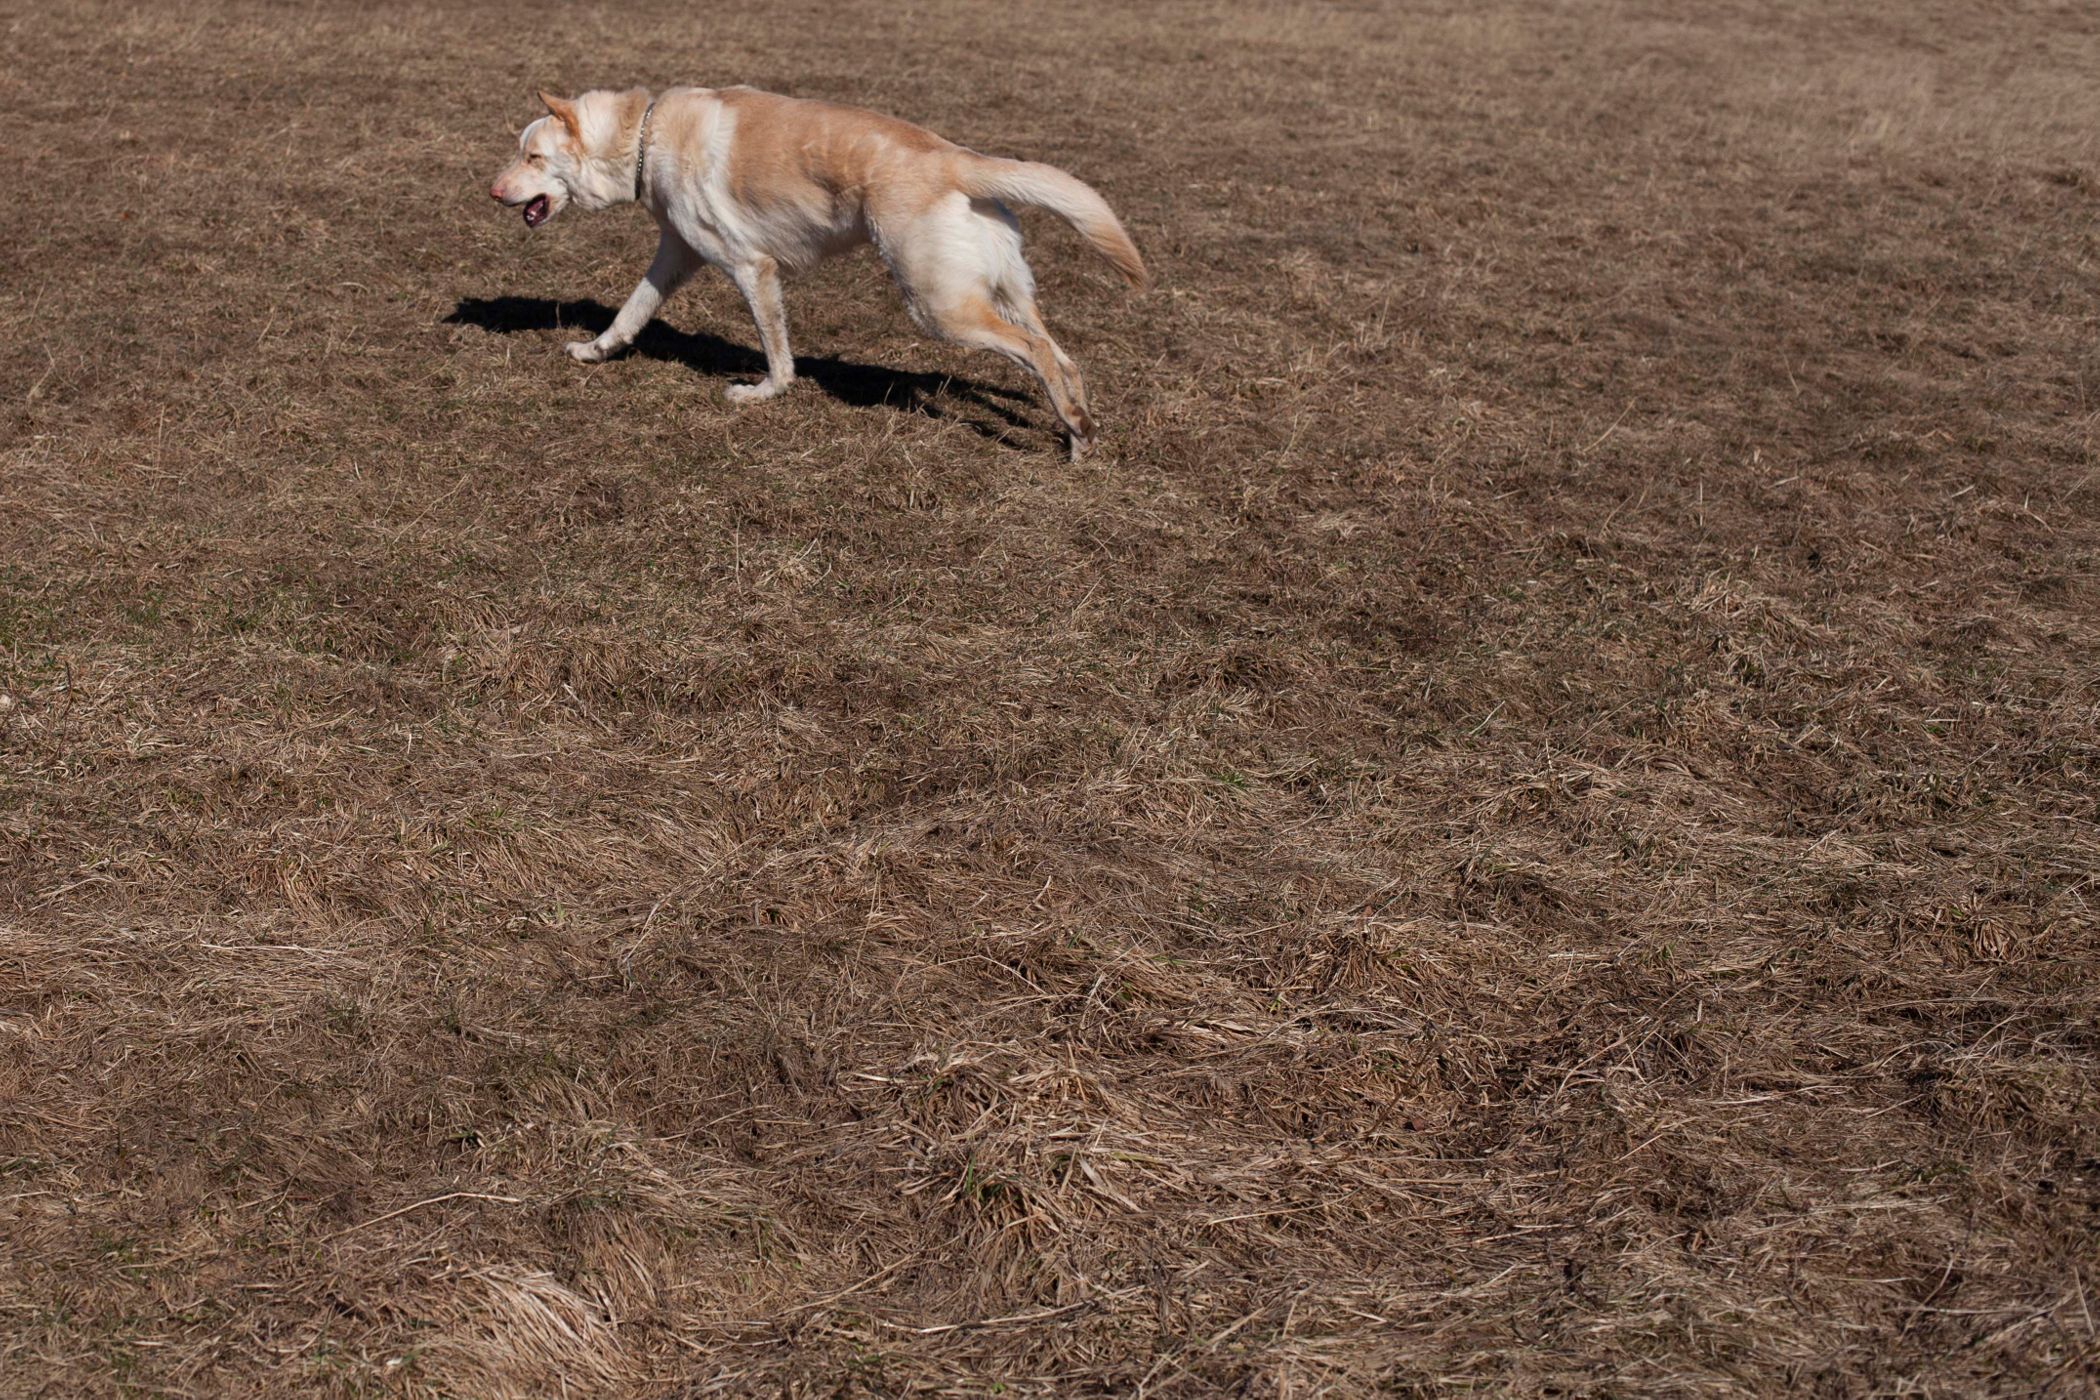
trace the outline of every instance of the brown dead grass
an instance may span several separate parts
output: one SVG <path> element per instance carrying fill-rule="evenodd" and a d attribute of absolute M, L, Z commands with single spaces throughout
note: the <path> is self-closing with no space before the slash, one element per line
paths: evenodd
<path fill-rule="evenodd" d="M 15 7 L 1 71 L 17 194 L 0 243 L 0 983 L 0 1389 L 10 1394 L 1497 1393 L 2091 1394 L 2100 1357 L 2100 1026 L 2095 1026 L 2097 342 L 2100 34 L 2074 9 L 1790 6 L 846 6 L 513 8 L 460 4 Z M 1045 409 L 1004 367 L 919 341 L 866 260 L 790 291 L 808 385 L 760 411 L 731 411 L 719 383 L 757 365 L 732 294 L 697 286 L 626 361 L 585 372 L 554 352 L 624 296 L 650 244 L 634 211 L 527 236 L 480 193 L 537 85 L 734 80 L 886 107 L 979 146 L 1056 161 L 1101 184 L 1161 274 L 1154 295 L 1125 300 L 1064 231 L 1031 224 L 1047 310 L 1095 384 L 1108 450 L 1068 467 Z"/>

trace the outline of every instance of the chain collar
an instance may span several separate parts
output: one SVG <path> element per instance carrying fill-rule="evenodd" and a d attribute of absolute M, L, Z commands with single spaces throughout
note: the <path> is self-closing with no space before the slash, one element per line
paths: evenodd
<path fill-rule="evenodd" d="M 656 103 L 653 98 L 646 108 L 640 125 L 634 169 L 634 197 L 637 202 L 642 198 L 643 168 L 647 148 L 650 123 Z"/>

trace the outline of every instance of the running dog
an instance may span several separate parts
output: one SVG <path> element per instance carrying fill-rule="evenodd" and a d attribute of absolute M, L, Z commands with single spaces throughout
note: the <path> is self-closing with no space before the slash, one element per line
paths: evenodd
<path fill-rule="evenodd" d="M 1098 192 L 1052 165 L 982 156 L 907 122 L 877 113 L 753 90 L 680 87 L 653 96 L 645 90 L 591 91 L 572 99 L 539 93 L 548 113 L 522 130 L 517 158 L 494 182 L 490 194 L 536 230 L 572 203 L 588 211 L 639 200 L 662 231 L 653 262 L 607 331 L 566 347 L 573 359 L 594 364 L 628 347 L 664 302 L 704 262 L 725 270 L 749 304 L 768 366 L 762 382 L 728 388 L 730 400 L 746 404 L 775 397 L 794 381 L 780 277 L 871 242 L 893 275 L 915 322 L 946 339 L 1006 356 L 1039 378 L 1067 433 L 1074 461 L 1097 441 L 1079 370 L 1043 327 L 1013 205 L 1046 208 L 1068 221 L 1134 288 L 1144 287 L 1147 273 L 1137 248 Z"/>

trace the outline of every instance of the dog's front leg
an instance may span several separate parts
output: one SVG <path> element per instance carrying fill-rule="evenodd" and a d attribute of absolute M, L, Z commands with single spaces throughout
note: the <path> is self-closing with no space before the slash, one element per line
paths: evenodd
<path fill-rule="evenodd" d="M 732 267 L 730 276 L 746 300 L 758 330 L 767 363 L 767 376 L 757 385 L 731 385 L 724 393 L 734 403 L 750 403 L 775 397 L 795 380 L 794 360 L 789 349 L 781 284 L 776 262 L 767 256 Z"/>
<path fill-rule="evenodd" d="M 701 262 L 698 254 L 667 228 L 662 232 L 658 249 L 648 270 L 606 331 L 593 340 L 573 342 L 566 347 L 569 356 L 584 363 L 596 363 L 629 347 L 665 301 L 692 275 Z"/>

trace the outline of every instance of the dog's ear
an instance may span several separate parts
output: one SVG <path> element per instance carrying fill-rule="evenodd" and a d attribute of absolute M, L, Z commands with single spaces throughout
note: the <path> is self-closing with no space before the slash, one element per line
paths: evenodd
<path fill-rule="evenodd" d="M 539 99 L 553 116 L 566 128 L 572 140 L 581 142 L 580 123 L 575 102 L 542 90 L 537 93 Z"/>

